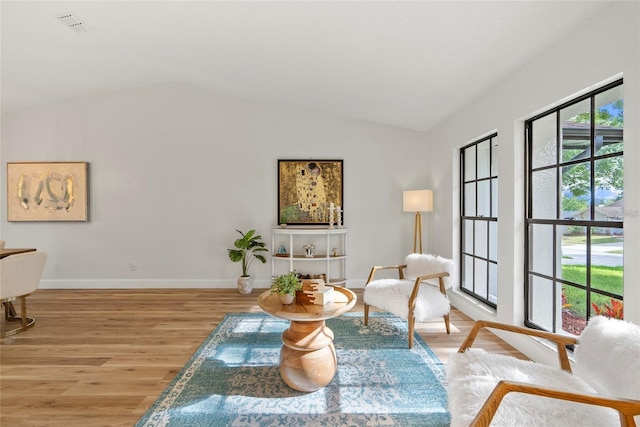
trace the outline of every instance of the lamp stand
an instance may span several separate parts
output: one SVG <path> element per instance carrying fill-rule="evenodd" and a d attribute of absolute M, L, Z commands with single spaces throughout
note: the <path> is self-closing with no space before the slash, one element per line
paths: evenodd
<path fill-rule="evenodd" d="M 413 253 L 421 253 L 423 252 L 422 245 L 422 228 L 421 215 L 419 211 L 416 211 L 414 230 Z M 416 244 L 419 240 L 419 252 L 416 252 Z"/>

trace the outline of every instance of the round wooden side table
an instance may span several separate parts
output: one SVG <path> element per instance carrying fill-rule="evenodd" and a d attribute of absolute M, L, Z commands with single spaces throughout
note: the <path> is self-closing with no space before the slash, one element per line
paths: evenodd
<path fill-rule="evenodd" d="M 283 332 L 282 337 L 283 344 L 280 357 L 280 372 L 285 383 L 295 390 L 306 392 L 315 391 L 324 387 L 331 381 L 337 371 L 337 359 L 333 342 L 334 334 L 325 324 L 325 320 L 339 316 L 348 311 L 355 305 L 358 297 L 350 290 L 342 287 L 334 286 L 334 296 L 332 301 L 324 305 L 295 302 L 289 305 L 283 305 L 280 301 L 279 295 L 273 294 L 268 290 L 259 295 L 258 303 L 262 310 L 273 316 L 289 320 L 290 324 L 289 328 Z"/>

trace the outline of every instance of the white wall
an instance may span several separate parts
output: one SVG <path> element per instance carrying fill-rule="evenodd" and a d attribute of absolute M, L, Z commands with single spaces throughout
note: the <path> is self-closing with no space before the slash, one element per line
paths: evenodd
<path fill-rule="evenodd" d="M 372 264 L 401 261 L 412 245 L 413 215 L 402 213 L 402 190 L 429 187 L 422 158 L 408 155 L 424 142 L 424 134 L 373 124 L 216 95 L 188 85 L 166 84 L 3 117 L 2 129 L 2 176 L 4 180 L 6 161 L 90 161 L 90 221 L 86 223 L 28 223 L 6 222 L 6 184 L 2 183 L 0 234 L 10 247 L 35 247 L 50 254 L 41 287 L 233 287 L 241 266 L 228 260 L 227 250 L 238 236 L 235 230 L 255 228 L 270 243 L 270 228 L 277 226 L 277 158 L 343 159 L 345 224 L 349 231 L 349 286 L 362 286 Z M 270 264 L 253 263 L 257 287 L 268 287 L 271 274 Z M 130 261 L 139 264 L 138 272 L 129 271 Z M 53 262 L 60 262 L 61 271 L 53 271 Z"/>
<path fill-rule="evenodd" d="M 429 160 L 430 179 L 437 184 L 434 189 L 441 196 L 437 227 L 429 227 L 430 234 L 435 242 L 435 252 L 457 256 L 459 249 L 458 163 L 460 147 L 493 130 L 497 130 L 499 141 L 499 191 L 498 254 L 499 272 L 498 283 L 499 305 L 497 314 L 482 308 L 461 293 L 451 294 L 452 302 L 459 308 L 475 318 L 495 319 L 511 323 L 522 323 L 524 310 L 523 280 L 524 196 L 524 154 L 523 121 L 535 114 L 620 76 L 624 76 L 625 116 L 625 211 L 637 213 L 640 209 L 640 193 L 636 184 L 640 181 L 640 169 L 634 166 L 640 164 L 640 62 L 639 25 L 640 5 L 636 2 L 622 2 L 610 7 L 586 25 L 571 33 L 569 37 L 556 43 L 491 90 L 439 125 L 428 136 L 428 141 L 439 141 L 441 149 L 430 151 L 433 155 Z M 625 217 L 624 278 L 625 318 L 636 323 L 640 322 L 640 217 L 632 214 Z M 534 352 L 529 355 L 538 359 L 545 356 Z M 451 194 L 447 204 L 442 198 L 444 194 Z"/>

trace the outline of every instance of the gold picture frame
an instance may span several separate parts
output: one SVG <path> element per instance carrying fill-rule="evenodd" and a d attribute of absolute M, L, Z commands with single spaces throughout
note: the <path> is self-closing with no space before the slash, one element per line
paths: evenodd
<path fill-rule="evenodd" d="M 344 210 L 343 191 L 343 160 L 288 160 L 278 159 L 278 224 L 297 225 L 329 225 L 329 208 L 331 204 Z"/>
<path fill-rule="evenodd" d="M 88 221 L 88 162 L 8 162 L 7 167 L 7 221 Z"/>

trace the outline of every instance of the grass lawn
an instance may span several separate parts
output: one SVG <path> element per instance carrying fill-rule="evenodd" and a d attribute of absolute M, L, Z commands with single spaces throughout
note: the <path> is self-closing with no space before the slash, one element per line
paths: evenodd
<path fill-rule="evenodd" d="M 616 294 L 623 294 L 623 267 L 591 266 L 591 284 L 592 288 L 606 291 Z M 583 316 L 586 316 L 586 293 L 584 290 L 565 285 L 563 288 L 566 301 L 569 305 L 568 309 Z M 586 266 L 576 265 L 564 265 L 562 268 L 563 279 L 569 281 L 584 285 L 586 282 Z M 593 302 L 600 306 L 604 306 L 604 303 L 610 304 L 610 298 L 608 297 L 592 293 L 591 297 Z"/>

